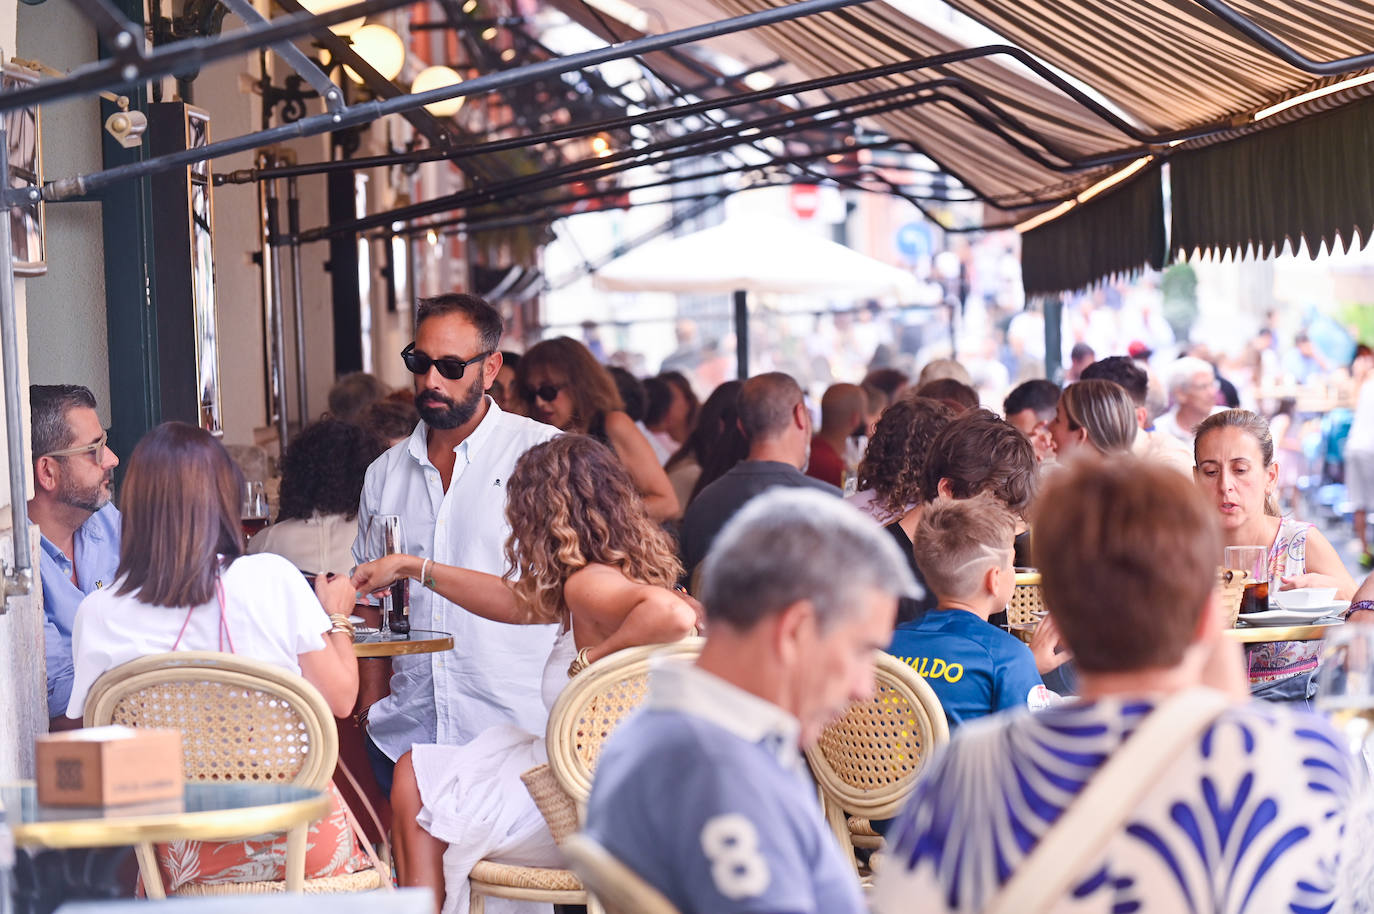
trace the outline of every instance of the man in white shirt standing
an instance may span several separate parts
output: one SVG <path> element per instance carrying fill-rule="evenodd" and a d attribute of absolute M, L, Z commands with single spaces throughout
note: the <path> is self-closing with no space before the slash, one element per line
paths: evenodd
<path fill-rule="evenodd" d="M 368 469 L 358 514 L 359 533 L 352 552 L 358 562 L 378 557 L 380 536 L 368 528 L 374 516 L 393 514 L 402 517 L 405 552 L 438 562 L 498 575 L 505 572 L 504 544 L 510 532 L 505 515 L 505 483 L 522 453 L 558 433 L 553 427 L 504 412 L 485 394 L 502 366 L 499 344 L 503 327 L 499 312 L 475 295 L 449 294 L 419 302 L 415 340 L 401 355 L 415 379 L 415 403 L 422 419 L 410 437 L 389 449 Z M 395 658 L 390 694 L 367 710 L 367 727 L 374 770 L 383 789 L 389 791 L 393 761 L 417 743 L 465 743 L 489 726 L 504 723 L 542 734 L 547 717 L 540 693 L 540 676 L 555 636 L 554 626 L 509 626 L 483 619 L 421 587 L 410 588 L 409 617 L 414 628 L 453 633 L 454 651 Z"/>

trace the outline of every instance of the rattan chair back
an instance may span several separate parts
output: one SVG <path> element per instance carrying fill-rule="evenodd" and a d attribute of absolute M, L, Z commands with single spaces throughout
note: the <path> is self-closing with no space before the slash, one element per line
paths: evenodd
<path fill-rule="evenodd" d="M 182 731 L 185 775 L 188 780 L 291 784 L 323 791 L 333 775 L 338 755 L 338 733 L 328 705 L 315 687 L 299 676 L 272 665 L 235 655 L 212 652 L 174 652 L 142 657 L 105 672 L 92 687 L 85 706 L 84 726 L 118 724 L 133 727 L 170 728 Z"/>
<path fill-rule="evenodd" d="M 1251 582 L 1251 571 L 1245 570 L 1219 568 L 1218 579 L 1218 596 L 1223 617 L 1227 619 L 1227 627 L 1235 627 L 1243 599 L 1245 586 Z"/>
<path fill-rule="evenodd" d="M 848 813 L 871 819 L 889 818 L 901 808 L 934 749 L 949 740 L 948 724 L 938 698 L 921 676 L 897 658 L 884 653 L 876 660 L 876 692 L 870 700 L 854 704 L 841 719 L 824 730 L 817 744 L 806 750 L 807 758 L 826 803 L 835 807 L 827 813 Z"/>
<path fill-rule="evenodd" d="M 1007 607 L 1007 620 L 1009 625 L 1034 625 L 1039 619 L 1036 613 L 1044 611 L 1045 607 L 1041 589 L 1041 575 L 1037 572 L 1030 573 L 1016 573 L 1015 584 L 1012 595 Z"/>
<path fill-rule="evenodd" d="M 693 657 L 699 653 L 704 640 L 689 638 L 669 645 L 649 645 L 625 649 L 594 663 L 575 676 L 563 690 L 551 710 L 545 736 L 550 769 L 556 781 L 582 812 L 590 793 L 595 768 L 606 739 L 622 720 L 641 705 L 647 695 L 650 660 L 659 657 Z"/>
<path fill-rule="evenodd" d="M 601 903 L 607 914 L 680 914 L 679 910 L 658 891 L 591 837 L 584 834 L 571 835 L 560 847 L 571 868 L 589 892 Z"/>

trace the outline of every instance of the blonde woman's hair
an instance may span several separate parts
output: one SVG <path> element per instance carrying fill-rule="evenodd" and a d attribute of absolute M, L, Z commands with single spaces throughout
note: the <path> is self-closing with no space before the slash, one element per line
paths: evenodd
<path fill-rule="evenodd" d="M 507 483 L 507 516 L 512 530 L 504 549 L 516 601 L 533 622 L 560 622 L 566 631 L 570 617 L 562 593 L 570 575 L 594 563 L 618 568 L 629 580 L 670 589 L 683 572 L 669 535 L 648 517 L 641 499 L 626 470 L 610 449 L 585 435 L 563 435 L 531 448 L 521 457 Z"/>
<path fill-rule="evenodd" d="M 1086 429 L 1088 442 L 1100 453 L 1105 455 L 1128 452 L 1131 448 L 1138 430 L 1136 408 L 1125 388 L 1115 382 L 1104 380 L 1083 380 L 1066 387 L 1060 395 L 1059 408 L 1064 411 L 1071 430 Z"/>

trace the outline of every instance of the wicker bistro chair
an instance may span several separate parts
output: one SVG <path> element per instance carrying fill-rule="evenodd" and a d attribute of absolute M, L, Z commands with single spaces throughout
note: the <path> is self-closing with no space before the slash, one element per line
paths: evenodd
<path fill-rule="evenodd" d="M 1025 642 L 1029 641 L 1040 618 L 1037 614 L 1045 610 L 1041 587 L 1041 575 L 1037 572 L 1023 572 L 1015 574 L 1015 584 L 1012 595 L 1007 607 L 1007 622 L 1012 634 Z"/>
<path fill-rule="evenodd" d="M 826 728 L 817 744 L 805 752 L 821 793 L 825 815 L 838 841 L 852 860 L 855 843 L 848 816 L 860 817 L 854 825 L 861 835 L 868 824 L 862 820 L 889 818 L 899 812 L 933 750 L 949 740 L 948 722 L 936 695 L 921 677 L 900 660 L 884 653 L 876 660 L 876 687 L 873 699 L 853 705 L 843 718 Z"/>
<path fill-rule="evenodd" d="M 173 728 L 182 731 L 185 777 L 190 780 L 290 784 L 314 790 L 326 790 L 336 766 L 339 740 L 331 712 L 322 695 L 305 679 L 273 665 L 238 656 L 212 652 L 185 651 L 141 657 L 105 672 L 92 687 L 85 706 L 84 726 L 115 724 L 136 727 Z M 321 893 L 364 891 L 391 885 L 376 868 L 335 877 L 304 879 L 307 824 L 288 831 L 285 881 L 185 886 L 178 895 L 248 894 L 279 891 Z M 140 872 L 149 898 L 164 898 L 165 893 L 152 844 L 136 847 Z"/>
<path fill-rule="evenodd" d="M 572 868 L 588 889 L 603 905 L 607 914 L 680 914 L 679 910 L 658 891 L 591 837 L 583 834 L 573 834 L 562 843 L 562 849 Z"/>
<path fill-rule="evenodd" d="M 561 847 L 583 819 L 597 761 L 609 733 L 645 700 L 651 658 L 669 656 L 691 657 L 700 652 L 701 639 L 691 638 L 669 645 L 649 645 L 622 650 L 587 667 L 567 684 L 551 710 L 546 733 L 547 766 L 537 767 L 521 775 Z M 571 870 L 522 866 L 481 860 L 469 875 L 471 914 L 485 914 L 485 896 L 557 904 L 587 905 L 591 914 L 601 910 Z"/>
<path fill-rule="evenodd" d="M 1247 570 L 1219 568 L 1218 579 L 1218 593 L 1222 610 L 1227 620 L 1227 627 L 1236 627 L 1239 612 L 1243 599 L 1245 586 L 1250 582 L 1251 573 Z"/>

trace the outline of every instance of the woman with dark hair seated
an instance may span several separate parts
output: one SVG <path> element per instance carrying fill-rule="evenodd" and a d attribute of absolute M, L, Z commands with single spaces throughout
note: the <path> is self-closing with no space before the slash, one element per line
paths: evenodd
<path fill-rule="evenodd" d="M 530 348 L 521 359 L 516 372 L 517 389 L 530 417 L 566 432 L 583 433 L 609 446 L 629 473 L 650 517 L 659 522 L 678 516 L 680 507 L 661 465 L 648 441 L 625 411 L 624 404 L 611 375 L 596 359 L 585 345 L 567 336 L 542 341 Z"/>
<path fill-rule="evenodd" d="M 205 430 L 172 421 L 154 428 L 134 449 L 122 487 L 122 537 L 117 579 L 82 600 L 73 629 L 74 681 L 67 716 L 80 720 L 91 687 L 104 672 L 142 656 L 182 650 L 227 652 L 271 664 L 300 675 L 317 688 L 337 717 L 351 712 L 358 689 L 358 670 L 348 616 L 355 594 L 346 577 L 317 576 L 314 593 L 300 572 L 282 557 L 268 554 L 245 556 L 240 521 L 243 477 L 222 445 Z M 168 892 L 188 883 L 215 884 L 284 879 L 285 836 L 226 843 L 174 842 L 157 850 Z M 306 854 L 307 879 L 346 874 L 369 865 L 353 837 L 342 802 L 335 793 L 331 812 L 311 827 Z"/>
<path fill-rule="evenodd" d="M 249 539 L 248 554 L 270 552 L 287 558 L 303 572 L 344 574 L 354 563 L 351 551 L 357 532 L 356 518 L 366 469 L 383 450 L 374 435 L 359 426 L 334 420 L 321 420 L 304 428 L 289 445 L 284 462 L 277 522 Z"/>
<path fill-rule="evenodd" d="M 696 424 L 678 449 L 669 457 L 664 468 L 684 513 L 692 497 L 702 486 L 699 481 L 703 476 L 705 468 L 724 447 L 732 432 L 738 439 L 738 445 L 744 444 L 737 427 L 738 414 L 737 405 L 738 395 L 742 382 L 736 380 L 724 382 L 715 389 L 700 408 Z M 745 456 L 745 448 L 737 445 L 730 467 Z"/>
<path fill-rule="evenodd" d="M 590 663 L 629 646 L 677 641 L 689 633 L 696 621 L 696 609 L 670 589 L 682 571 L 670 538 L 649 516 L 626 470 L 609 449 L 584 435 L 563 435 L 531 448 L 521 457 L 507 483 L 507 514 L 512 532 L 506 544 L 508 569 L 504 578 L 408 555 L 392 555 L 358 566 L 352 582 L 361 591 L 374 591 L 409 576 L 466 611 L 493 621 L 517 625 L 559 623 L 562 629 L 543 671 L 544 703 L 550 708 L 568 679 Z M 485 858 L 526 865 L 555 866 L 561 861 L 548 828 L 518 774 L 546 761 L 542 726 L 536 735 L 505 725 L 489 728 L 464 745 L 417 745 L 398 760 L 392 792 L 393 834 L 400 884 L 430 886 L 446 911 L 467 911 L 468 895 L 465 883 L 475 863 Z"/>

